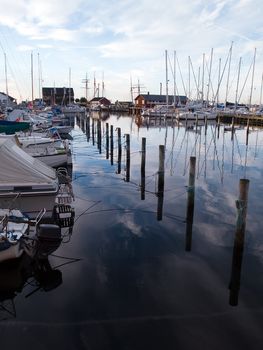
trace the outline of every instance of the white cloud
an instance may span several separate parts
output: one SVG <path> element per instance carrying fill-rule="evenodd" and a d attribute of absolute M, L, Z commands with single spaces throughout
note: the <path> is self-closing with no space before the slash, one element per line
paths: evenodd
<path fill-rule="evenodd" d="M 33 46 L 25 45 L 19 45 L 17 48 L 18 51 L 30 51 L 34 50 L 34 47 Z"/>

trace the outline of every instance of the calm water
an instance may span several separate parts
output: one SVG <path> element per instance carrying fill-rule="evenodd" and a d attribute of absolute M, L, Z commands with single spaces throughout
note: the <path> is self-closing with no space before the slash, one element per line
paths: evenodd
<path fill-rule="evenodd" d="M 0 269 L 1 289 L 0 314 L 5 314 L 0 324 L 1 349 L 27 349 L 31 346 L 40 349 L 86 349 L 90 350 L 115 349 L 263 349 L 263 257 L 262 217 L 263 177 L 263 129 L 252 128 L 246 143 L 246 128 L 236 127 L 234 135 L 222 126 L 218 129 L 214 123 L 204 126 L 166 125 L 159 121 L 143 124 L 128 116 L 112 116 L 98 124 L 98 119 L 90 119 L 88 128 L 87 119 L 76 117 L 74 121 L 73 140 L 73 184 L 76 216 L 72 234 L 66 234 L 62 244 L 48 258 L 53 273 L 45 280 L 39 276 L 37 266 L 26 256 L 20 261 Z M 249 180 L 246 228 L 243 239 L 235 241 L 238 213 L 236 202 L 239 196 L 239 181 L 244 178 Z M 196 156 L 195 191 L 188 187 L 190 156 Z M 159 168 L 159 145 L 165 146 L 164 174 L 164 191 L 160 187 L 162 183 Z M 145 188 L 141 174 L 142 137 L 146 140 Z M 113 127 L 113 155 L 111 158 L 111 139 L 107 153 L 106 124 Z M 121 161 L 117 141 L 117 127 L 121 128 Z M 126 134 L 130 134 L 130 165 L 127 157 Z M 194 206 L 186 206 L 194 198 Z"/>

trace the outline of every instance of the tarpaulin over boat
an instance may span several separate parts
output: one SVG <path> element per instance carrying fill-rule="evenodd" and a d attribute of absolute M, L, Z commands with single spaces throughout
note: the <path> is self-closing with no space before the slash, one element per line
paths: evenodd
<path fill-rule="evenodd" d="M 12 140 L 3 138 L 2 140 L 0 137 L 0 185 L 15 184 L 25 184 L 29 185 L 40 184 L 51 184 L 57 181 L 57 176 L 55 170 L 48 166 L 42 162 L 32 157 L 16 145 Z"/>

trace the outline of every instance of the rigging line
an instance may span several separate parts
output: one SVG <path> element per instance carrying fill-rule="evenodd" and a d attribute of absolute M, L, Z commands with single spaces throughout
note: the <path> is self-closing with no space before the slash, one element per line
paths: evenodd
<path fill-rule="evenodd" d="M 102 202 L 100 201 L 95 202 L 93 205 L 92 205 L 86 209 L 79 215 L 78 216 L 75 220 L 74 222 L 74 226 L 75 224 L 79 219 L 79 218 L 87 213 L 87 211 L 100 203 Z"/>
<path fill-rule="evenodd" d="M 12 73 L 13 77 L 14 80 L 17 87 L 18 93 L 20 94 L 20 98 L 21 96 L 20 89 L 18 88 L 17 79 L 14 77 L 17 76 L 21 75 L 21 80 L 23 75 L 23 73 L 22 75 L 20 70 L 19 73 L 20 74 L 16 74 Z M 13 59 L 16 63 L 16 58 L 15 60 L 12 50 L 9 47 L 9 52 L 13 58 Z M 0 31 L 7 44 L 7 46 L 9 46 L 8 42 L 5 37 L 5 36 L 1 30 Z M 5 52 L 2 44 L 0 40 L 0 46 L 3 51 L 4 52 Z M 19 70 L 19 66 L 17 63 L 15 65 L 18 70 Z M 10 66 L 9 62 L 7 62 L 9 67 L 10 71 L 12 71 Z"/>
<path fill-rule="evenodd" d="M 185 95 L 186 97 L 187 95 L 187 94 L 185 86 L 183 79 L 181 70 L 180 66 L 177 55 L 176 58 L 176 62 L 177 60 L 179 70 L 182 83 Z"/>
<path fill-rule="evenodd" d="M 247 80 L 249 76 L 249 74 L 253 65 L 253 63 L 252 61 L 247 74 L 242 88 L 237 102 L 239 105 L 240 100 L 244 90 L 245 86 L 247 82 Z"/>
<path fill-rule="evenodd" d="M 223 78 L 225 71 L 228 61 L 229 60 L 230 60 L 232 48 L 233 43 L 231 43 L 231 46 L 229 50 L 225 64 L 223 68 L 223 70 L 221 76 L 219 80 L 218 85 L 216 92 L 215 96 L 214 94 L 214 98 L 215 100 L 212 102 L 214 103 L 216 99 L 218 95 L 219 91 Z"/>

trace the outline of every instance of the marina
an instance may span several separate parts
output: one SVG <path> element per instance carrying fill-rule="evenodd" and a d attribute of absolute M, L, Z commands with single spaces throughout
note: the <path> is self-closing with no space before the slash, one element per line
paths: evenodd
<path fill-rule="evenodd" d="M 106 346 L 123 349 L 133 344 L 136 349 L 150 348 L 155 349 L 175 347 L 178 342 L 185 348 L 193 348 L 197 341 L 215 349 L 230 348 L 246 349 L 252 344 L 261 347 L 262 300 L 263 283 L 261 278 L 262 258 L 261 220 L 263 131 L 261 127 L 218 120 L 181 121 L 162 118 L 140 120 L 135 116 L 124 114 L 110 114 L 105 119 L 94 113 L 76 114 L 67 120 L 72 129 L 72 189 L 74 197 L 70 205 L 74 210 L 75 219 L 66 225 L 60 241 L 45 243 L 45 249 L 40 250 L 45 258 L 24 254 L 18 259 L 0 264 L 0 307 L 1 333 L 5 333 L 2 346 L 10 345 L 11 332 L 19 335 L 21 347 L 26 348 L 29 336 L 34 345 L 40 339 L 45 348 L 58 346 L 64 349 L 73 349 L 84 340 L 86 348 L 102 349 Z M 22 269 L 26 270 L 33 283 L 20 278 Z M 69 209 L 63 214 L 63 207 L 56 214 L 68 221 Z M 28 265 L 34 258 L 37 263 Z M 28 266 L 34 266 L 34 270 L 28 270 Z"/>
<path fill-rule="evenodd" d="M 263 247 L 262 224 L 263 172 L 263 80 L 262 1 L 192 1 L 168 0 L 161 4 L 146 0 L 138 1 L 89 2 L 82 0 L 71 2 L 31 0 L 25 1 L 2 1 L 0 18 L 0 228 L 0 350 L 263 350 Z"/>

